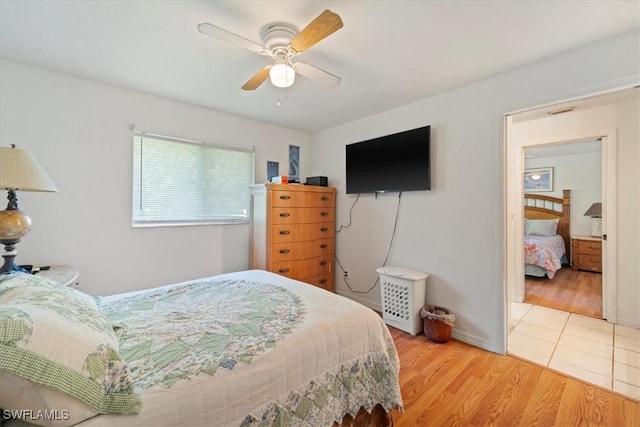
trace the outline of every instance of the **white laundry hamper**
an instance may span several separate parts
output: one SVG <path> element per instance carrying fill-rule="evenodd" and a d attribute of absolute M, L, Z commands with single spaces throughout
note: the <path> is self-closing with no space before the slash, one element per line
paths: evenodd
<path fill-rule="evenodd" d="M 423 331 L 423 321 L 420 312 L 425 303 L 426 291 L 426 282 L 428 274 L 404 268 L 387 266 L 376 269 L 380 276 L 381 299 L 383 320 L 386 324 L 415 335 Z"/>

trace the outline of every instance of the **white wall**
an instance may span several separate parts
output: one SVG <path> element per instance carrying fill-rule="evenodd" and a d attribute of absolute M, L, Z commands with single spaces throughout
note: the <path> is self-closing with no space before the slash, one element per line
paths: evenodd
<path fill-rule="evenodd" d="M 144 131 L 217 144 L 250 149 L 256 147 L 256 183 L 266 181 L 266 160 L 280 161 L 281 174 L 288 170 L 288 144 L 301 146 L 301 177 L 310 172 L 309 134 L 254 121 L 166 99 L 126 90 L 3 60 L 0 64 L 0 139 L 2 147 L 14 143 L 35 155 L 59 189 L 59 193 L 18 193 L 20 208 L 32 216 L 33 229 L 18 245 L 18 263 L 39 265 L 68 264 L 80 270 L 80 289 L 95 295 L 105 295 L 249 268 L 249 224 L 131 229 L 132 173 L 132 124 Z M 0 195 L 4 201 L 7 193 L 3 191 Z"/>
<path fill-rule="evenodd" d="M 552 156 L 528 159 L 525 160 L 525 168 L 554 167 L 554 192 L 537 193 L 539 194 L 562 198 L 562 190 L 571 189 L 570 234 L 587 236 L 591 235 L 592 222 L 590 217 L 585 217 L 584 214 L 594 202 L 602 202 L 602 156 L 600 151 L 580 154 Z"/>
<path fill-rule="evenodd" d="M 503 352 L 505 341 L 504 202 L 502 115 L 529 106 L 535 106 L 607 89 L 640 82 L 640 34 L 634 32 L 571 52 L 412 104 L 342 125 L 313 135 L 314 174 L 330 176 L 330 184 L 338 187 L 337 222 L 346 225 L 354 198 L 345 194 L 345 145 L 378 136 L 425 125 L 432 125 L 432 154 L 433 162 L 432 191 L 406 193 L 402 196 L 397 233 L 388 264 L 424 271 L 432 274 L 427 282 L 427 302 L 450 308 L 457 318 L 454 337 L 489 350 Z M 380 197 L 362 196 L 353 211 L 353 225 L 336 236 L 336 252 L 342 264 L 349 269 L 351 287 L 359 291 L 367 291 L 376 279 L 375 270 L 384 260 L 393 227 L 397 194 L 386 194 Z M 378 286 L 367 294 L 352 293 L 343 282 L 341 271 L 336 271 L 336 291 L 379 309 L 380 299 Z M 627 307 L 619 308 L 629 316 L 639 316 Z M 626 161 L 632 162 L 639 157 L 636 152 Z M 633 187 L 632 197 L 638 196 L 637 188 Z"/>

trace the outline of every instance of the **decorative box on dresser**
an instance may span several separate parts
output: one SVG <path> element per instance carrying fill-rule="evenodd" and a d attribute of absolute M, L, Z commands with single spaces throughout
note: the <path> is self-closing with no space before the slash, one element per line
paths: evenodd
<path fill-rule="evenodd" d="M 582 236 L 571 236 L 572 254 L 572 270 L 586 270 L 601 273 L 602 271 L 602 242 L 600 237 Z"/>
<path fill-rule="evenodd" d="M 283 185 L 279 184 L 263 184 L 251 186 L 252 205 L 251 268 L 262 269 L 333 291 L 334 287 L 334 241 L 335 219 L 335 188 L 294 184 Z"/>

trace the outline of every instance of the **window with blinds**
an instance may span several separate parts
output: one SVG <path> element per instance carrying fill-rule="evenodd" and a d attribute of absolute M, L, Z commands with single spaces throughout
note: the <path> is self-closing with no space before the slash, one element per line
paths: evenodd
<path fill-rule="evenodd" d="M 132 226 L 176 225 L 249 222 L 250 199 L 249 186 L 254 183 L 254 156 L 253 152 L 217 147 L 200 143 L 169 138 L 135 132 L 133 140 L 133 197 Z"/>

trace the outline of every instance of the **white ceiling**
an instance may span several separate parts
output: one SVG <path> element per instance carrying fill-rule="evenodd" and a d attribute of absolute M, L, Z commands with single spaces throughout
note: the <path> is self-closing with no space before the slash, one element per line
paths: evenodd
<path fill-rule="evenodd" d="M 122 87 L 148 93 L 291 128 L 314 132 L 416 101 L 599 40 L 640 28 L 640 1 L 524 1 L 345 1 L 148 1 L 0 0 L 0 57 Z M 296 58 L 340 76 L 343 82 L 335 88 L 326 88 L 300 76 L 289 90 L 277 89 L 267 82 L 253 92 L 241 91 L 240 86 L 258 70 L 268 64 L 270 59 L 204 35 L 197 31 L 197 24 L 208 22 L 259 43 L 262 28 L 272 22 L 288 22 L 301 29 L 325 9 L 330 9 L 342 16 L 343 28 Z"/>

